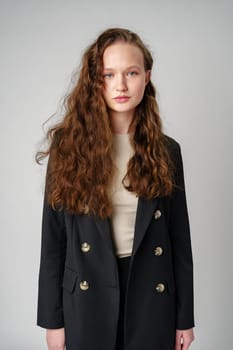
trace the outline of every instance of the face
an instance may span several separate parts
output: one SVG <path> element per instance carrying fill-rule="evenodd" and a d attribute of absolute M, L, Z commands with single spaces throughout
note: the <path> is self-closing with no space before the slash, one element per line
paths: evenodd
<path fill-rule="evenodd" d="M 103 73 L 104 82 L 103 91 L 103 96 L 108 107 L 114 115 L 123 114 L 133 114 L 137 105 L 140 103 L 143 97 L 146 85 L 150 79 L 150 71 L 145 71 L 144 64 L 143 54 L 137 46 L 122 42 L 117 42 L 107 47 L 104 52 L 103 57 L 103 64 L 104 68 Z"/>

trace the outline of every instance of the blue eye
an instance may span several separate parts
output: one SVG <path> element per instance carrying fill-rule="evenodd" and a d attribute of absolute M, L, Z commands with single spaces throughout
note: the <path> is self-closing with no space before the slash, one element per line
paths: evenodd
<path fill-rule="evenodd" d="M 132 76 L 134 75 L 138 75 L 139 74 L 135 71 L 131 71 L 127 73 Z"/>
<path fill-rule="evenodd" d="M 106 78 L 110 78 L 114 75 L 111 73 L 106 73 L 108 74 L 104 74 L 103 77 Z"/>

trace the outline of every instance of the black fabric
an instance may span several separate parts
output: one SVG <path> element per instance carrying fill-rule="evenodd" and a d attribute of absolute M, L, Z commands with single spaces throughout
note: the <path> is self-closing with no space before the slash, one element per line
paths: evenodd
<path fill-rule="evenodd" d="M 117 258 L 118 269 L 119 273 L 120 291 L 120 311 L 119 316 L 117 333 L 116 350 L 124 350 L 124 313 L 125 297 L 127 282 L 128 273 L 130 262 L 131 256 L 126 256 L 128 257 Z"/>
<path fill-rule="evenodd" d="M 116 338 L 119 321 L 119 341 L 121 337 L 122 313 L 119 320 L 120 298 L 125 296 L 124 292 L 120 293 L 119 276 L 112 231 L 112 224 L 110 218 L 104 219 L 89 214 L 77 215 L 64 210 L 56 210 L 49 204 L 45 194 L 42 227 L 40 271 L 39 273 L 37 325 L 48 329 L 65 328 L 66 350 L 116 350 Z M 189 221 L 186 199 L 181 151 L 179 144 L 175 140 L 170 138 L 169 151 L 175 166 L 174 178 L 176 185 L 172 196 L 160 196 L 149 199 L 139 196 L 135 223 L 133 249 L 129 267 L 127 290 L 127 298 L 125 302 L 125 350 L 174 350 L 175 344 L 176 329 L 182 330 L 194 327 L 193 265 Z M 90 251 L 86 252 L 81 249 L 83 243 L 89 243 Z M 154 254 L 156 247 L 160 247 L 164 250 L 161 256 Z M 159 293 L 156 288 L 159 283 L 163 284 L 165 288 L 163 292 Z M 80 287 L 85 280 L 88 284 L 88 288 L 84 290 Z M 120 273 L 122 282 L 123 278 L 124 274 Z M 123 290 L 124 283 L 120 282 Z"/>

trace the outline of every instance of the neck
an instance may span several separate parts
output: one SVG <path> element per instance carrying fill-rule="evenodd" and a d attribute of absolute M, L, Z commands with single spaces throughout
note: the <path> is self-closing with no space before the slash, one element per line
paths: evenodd
<path fill-rule="evenodd" d="M 115 133 L 121 134 L 125 134 L 130 132 L 130 126 L 133 120 L 134 115 L 134 111 L 125 113 L 120 113 L 112 111 L 110 113 L 110 117 L 111 121 L 112 131 Z"/>

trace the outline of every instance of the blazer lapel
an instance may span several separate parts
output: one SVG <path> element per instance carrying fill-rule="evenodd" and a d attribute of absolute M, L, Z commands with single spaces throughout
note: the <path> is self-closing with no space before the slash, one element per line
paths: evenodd
<path fill-rule="evenodd" d="M 134 238 L 132 251 L 132 255 L 134 256 L 141 243 L 144 236 L 148 227 L 154 212 L 158 204 L 158 197 L 149 200 L 139 197 L 137 207 L 135 224 L 134 231 Z M 108 218 L 103 220 L 98 217 L 95 217 L 94 220 L 96 224 L 100 234 L 105 242 L 112 252 L 115 257 L 115 249 L 112 238 L 112 232 L 111 219 Z"/>
<path fill-rule="evenodd" d="M 136 215 L 135 227 L 134 232 L 134 239 L 133 244 L 132 255 L 134 256 L 141 243 L 143 238 L 145 234 L 158 203 L 158 197 L 154 198 L 150 200 L 144 199 L 146 198 L 139 197 Z"/>

